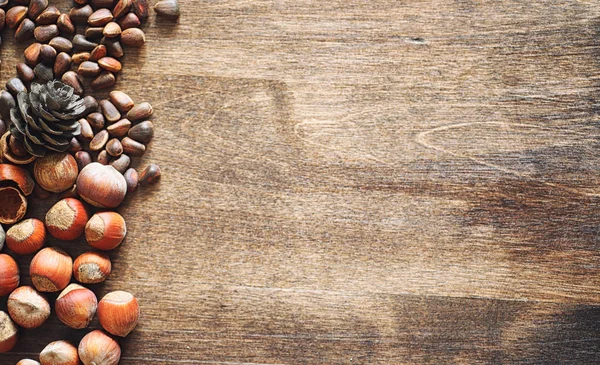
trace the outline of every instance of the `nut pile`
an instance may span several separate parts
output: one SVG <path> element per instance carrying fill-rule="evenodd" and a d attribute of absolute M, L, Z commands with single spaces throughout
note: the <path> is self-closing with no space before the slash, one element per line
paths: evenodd
<path fill-rule="evenodd" d="M 107 99 L 98 100 L 85 92 L 89 86 L 94 91 L 113 87 L 123 66 L 124 47 L 141 47 L 145 42 L 145 32 L 140 28 L 149 15 L 149 0 L 77 0 L 68 13 L 63 13 L 45 0 L 0 0 L 0 30 L 5 26 L 14 30 L 16 42 L 29 44 L 24 51 L 24 61 L 16 65 L 17 77 L 11 78 L 0 93 L 0 249 L 6 248 L 0 255 L 0 296 L 6 299 L 7 312 L 0 311 L 0 352 L 10 351 L 17 343 L 19 328 L 31 329 L 43 326 L 51 315 L 51 309 L 61 322 L 72 329 L 86 329 L 96 316 L 102 329 L 95 329 L 85 335 L 77 346 L 60 339 L 47 345 L 39 354 L 39 361 L 24 359 L 17 364 L 56 365 L 60 364 L 117 365 L 122 354 L 117 338 L 127 336 L 137 325 L 140 314 L 138 299 L 127 291 L 111 291 L 99 299 L 87 285 L 101 283 L 111 275 L 112 262 L 105 252 L 121 245 L 127 233 L 125 220 L 115 209 L 141 185 L 154 184 L 162 174 L 158 165 L 150 164 L 140 173 L 133 167 L 146 150 L 154 135 L 153 108 L 148 102 L 135 103 L 124 91 L 112 90 Z M 46 247 L 49 237 L 60 243 L 84 238 L 91 249 L 74 259 L 63 247 Z M 155 14 L 176 20 L 180 13 L 177 0 L 161 0 L 154 5 Z M 41 217 L 27 217 L 29 204 L 56 196 L 59 200 Z M 32 256 L 29 269 L 32 286 L 21 285 L 21 272 L 14 256 Z M 46 293 L 58 293 L 52 306 Z"/>

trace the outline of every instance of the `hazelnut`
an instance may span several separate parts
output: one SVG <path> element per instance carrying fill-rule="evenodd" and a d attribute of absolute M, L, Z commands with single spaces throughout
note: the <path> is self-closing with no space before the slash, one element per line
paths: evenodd
<path fill-rule="evenodd" d="M 0 353 L 8 352 L 16 345 L 18 332 L 17 326 L 6 312 L 0 310 Z"/>
<path fill-rule="evenodd" d="M 38 292 L 33 288 L 29 286 L 23 286 L 14 290 L 9 296 L 7 305 L 9 314 L 13 321 L 22 327 L 29 329 L 40 327 L 50 316 L 50 306 L 47 300 Z"/>
<path fill-rule="evenodd" d="M 46 229 L 43 222 L 35 218 L 31 218 L 22 221 L 14 225 L 7 231 L 6 238 L 6 244 L 9 249 L 19 255 L 26 255 L 33 254 L 43 246 L 46 240 Z"/>
<path fill-rule="evenodd" d="M 114 208 L 120 205 L 126 195 L 127 189 L 127 185 L 123 175 L 111 166 L 101 164 L 96 162 L 90 164 L 83 168 L 77 179 L 77 192 L 82 199 L 97 207 L 104 208 Z"/>
<path fill-rule="evenodd" d="M 85 284 L 91 284 L 103 282 L 111 272 L 111 263 L 110 258 L 106 254 L 98 252 L 86 252 L 75 259 L 73 267 L 73 273 L 76 280 Z"/>
<path fill-rule="evenodd" d="M 19 189 L 11 186 L 0 187 L 0 200 L 2 203 L 0 206 L 0 223 L 5 224 L 13 224 L 18 222 L 25 216 L 27 209 L 27 200 L 26 198 Z"/>
<path fill-rule="evenodd" d="M 79 357 L 84 365 L 116 365 L 120 362 L 121 350 L 119 344 L 113 339 L 100 330 L 94 330 L 83 337 L 78 347 Z"/>
<path fill-rule="evenodd" d="M 36 289 L 42 292 L 56 292 L 62 290 L 68 285 L 72 275 L 72 258 L 65 252 L 59 248 L 47 247 L 38 252 L 33 258 L 30 265 L 30 274 L 32 282 Z"/>
<path fill-rule="evenodd" d="M 30 174 L 24 169 L 20 167 L 14 165 L 8 164 L 0 164 L 0 182 L 10 182 L 16 185 L 22 193 L 26 196 L 30 195 L 33 191 L 35 184 Z"/>
<path fill-rule="evenodd" d="M 20 282 L 19 269 L 17 264 L 14 259 L 10 256 L 6 254 L 0 254 L 0 296 L 5 296 L 9 294 L 18 287 Z"/>
<path fill-rule="evenodd" d="M 61 339 L 60 341 L 55 341 L 49 344 L 41 351 L 40 356 L 40 361 L 41 365 L 79 365 L 80 363 L 78 356 L 77 349 L 70 343 Z"/>
<path fill-rule="evenodd" d="M 82 202 L 74 198 L 66 198 L 55 204 L 46 214 L 45 221 L 48 232 L 54 237 L 61 240 L 74 240 L 81 236 L 84 231 L 88 219 L 88 215 Z"/>
<path fill-rule="evenodd" d="M 96 312 L 98 302 L 95 294 L 90 290 L 78 284 L 69 284 L 61 293 L 58 297 L 55 303 L 55 309 L 58 319 L 69 327 L 76 329 L 87 328 Z"/>
<path fill-rule="evenodd" d="M 31 359 L 22 359 L 15 365 L 42 365 L 39 362 Z"/>
<path fill-rule="evenodd" d="M 33 171 L 34 177 L 37 183 L 45 190 L 56 193 L 64 191 L 72 187 L 76 180 L 78 175 L 78 168 L 77 163 L 73 156 L 66 152 L 64 153 L 48 153 L 46 156 L 36 159 Z"/>
<path fill-rule="evenodd" d="M 93 247 L 102 250 L 110 250 L 115 248 L 121 244 L 126 234 L 126 226 L 125 221 L 119 213 L 107 211 L 96 213 L 87 223 L 85 227 L 85 234 L 87 242 Z"/>
<path fill-rule="evenodd" d="M 138 301 L 132 294 L 124 291 L 115 291 L 107 294 L 101 299 L 98 305 L 98 318 L 101 325 L 107 332 L 117 336 L 126 337 L 136 326 L 138 322 L 140 313 Z"/>

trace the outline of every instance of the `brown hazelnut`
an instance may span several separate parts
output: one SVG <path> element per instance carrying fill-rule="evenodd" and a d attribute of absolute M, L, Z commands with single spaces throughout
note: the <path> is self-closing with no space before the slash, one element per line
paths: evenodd
<path fill-rule="evenodd" d="M 10 256 L 6 254 L 0 254 L 0 296 L 5 296 L 9 294 L 18 287 L 20 282 L 19 269 L 17 264 L 15 260 Z"/>
<path fill-rule="evenodd" d="M 100 330 L 94 330 L 83 337 L 78 347 L 78 351 L 79 357 L 84 365 L 118 365 L 119 361 L 120 361 L 121 351 L 119 344 L 113 339 Z"/>
<path fill-rule="evenodd" d="M 74 198 L 66 198 L 56 203 L 46 214 L 45 221 L 48 232 L 54 237 L 61 240 L 74 240 L 81 236 L 84 231 L 88 219 L 88 215 L 82 202 Z"/>
<path fill-rule="evenodd" d="M 85 234 L 87 242 L 93 247 L 102 250 L 110 250 L 115 248 L 121 244 L 127 232 L 125 220 L 123 218 L 119 213 L 108 211 L 96 213 L 87 223 L 85 227 Z"/>
<path fill-rule="evenodd" d="M 127 189 L 127 184 L 122 174 L 109 165 L 104 165 L 95 162 L 88 165 L 82 170 L 77 179 L 77 192 L 82 199 L 97 207 L 104 208 L 114 208 L 120 205 L 126 195 Z"/>
<path fill-rule="evenodd" d="M 16 185 L 25 196 L 30 195 L 33 191 L 35 184 L 30 174 L 23 168 L 10 164 L 0 164 L 0 182 L 10 182 Z"/>
<path fill-rule="evenodd" d="M 26 214 L 28 204 L 27 199 L 18 188 L 10 186 L 0 187 L 0 200 L 2 203 L 0 206 L 0 223 L 5 224 L 13 224 L 19 222 Z"/>
<path fill-rule="evenodd" d="M 22 359 L 15 365 L 42 365 L 39 362 L 31 359 Z"/>
<path fill-rule="evenodd" d="M 7 231 L 6 240 L 6 244 L 8 248 L 17 254 L 22 255 L 26 255 L 33 254 L 43 246 L 46 240 L 46 230 L 43 222 L 35 218 L 31 218 L 22 221 L 14 225 Z"/>
<path fill-rule="evenodd" d="M 78 284 L 70 284 L 63 290 L 56 300 L 55 305 L 55 309 L 58 319 L 69 327 L 76 329 L 87 328 L 96 312 L 98 302 L 95 294 L 90 290 Z"/>
<path fill-rule="evenodd" d="M 37 183 L 43 188 L 48 191 L 58 193 L 66 190 L 72 187 L 76 180 L 78 175 L 78 168 L 76 160 L 68 153 L 49 153 L 46 156 L 36 159 L 33 171 L 34 177 Z"/>
<path fill-rule="evenodd" d="M 38 291 L 45 292 L 56 292 L 62 290 L 68 285 L 72 275 L 72 259 L 66 252 L 57 248 L 49 247 L 43 249 L 36 254 L 33 258 L 30 265 L 30 274 L 32 282 Z"/>
<path fill-rule="evenodd" d="M 77 349 L 70 343 L 61 339 L 60 341 L 55 341 L 49 344 L 41 351 L 40 355 L 40 359 L 41 365 L 80 365 Z"/>
<path fill-rule="evenodd" d="M 17 344 L 18 329 L 16 325 L 5 311 L 0 311 L 0 353 L 4 353 L 9 351 Z"/>
<path fill-rule="evenodd" d="M 85 284 L 91 284 L 103 282 L 110 275 L 112 267 L 110 259 L 106 254 L 99 252 L 86 252 L 77 257 L 74 262 L 73 269 L 73 273 L 76 280 Z"/>
<path fill-rule="evenodd" d="M 15 323 L 24 328 L 30 329 L 39 327 L 50 317 L 50 306 L 47 300 L 38 292 L 33 288 L 29 286 L 22 286 L 13 291 L 8 298 L 7 306 L 9 314 Z"/>
<path fill-rule="evenodd" d="M 101 325 L 106 331 L 114 335 L 124 337 L 128 335 L 137 325 L 140 313 L 139 305 L 137 299 L 130 293 L 123 291 L 115 291 L 107 294 L 101 299 L 98 305 L 98 318 Z"/>

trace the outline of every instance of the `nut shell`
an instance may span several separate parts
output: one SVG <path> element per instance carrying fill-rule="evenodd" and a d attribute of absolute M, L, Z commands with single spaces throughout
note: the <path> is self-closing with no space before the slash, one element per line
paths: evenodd
<path fill-rule="evenodd" d="M 127 233 L 126 224 L 124 219 L 119 213 L 107 211 L 96 213 L 87 223 L 85 227 L 85 234 L 87 242 L 93 247 L 102 250 L 110 250 L 115 248 L 120 245 Z"/>
<path fill-rule="evenodd" d="M 36 160 L 33 171 L 34 177 L 37 183 L 44 189 L 48 191 L 57 193 L 65 191 L 72 187 L 76 180 L 78 175 L 78 167 L 74 158 L 68 153 L 50 153 L 45 156 Z"/>
<path fill-rule="evenodd" d="M 55 305 L 55 309 L 58 319 L 69 327 L 76 329 L 80 329 L 88 327 L 92 319 L 96 312 L 98 302 L 95 294 L 90 290 L 78 284 L 71 284 L 61 292 L 56 300 Z"/>
<path fill-rule="evenodd" d="M 137 299 L 130 293 L 123 291 L 115 291 L 107 294 L 101 299 L 98 305 L 98 318 L 101 325 L 107 332 L 117 336 L 126 337 L 137 325 L 140 313 L 139 305 Z"/>
<path fill-rule="evenodd" d="M 121 204 L 127 192 L 127 185 L 123 175 L 118 172 L 114 167 L 95 162 L 88 165 L 82 170 L 77 179 L 77 192 L 79 196 L 87 202 L 99 208 L 115 208 Z"/>
<path fill-rule="evenodd" d="M 6 254 L 0 254 L 0 296 L 5 296 L 11 293 L 15 289 L 19 286 L 20 281 L 19 270 L 18 266 L 15 260 L 10 256 Z"/>
<path fill-rule="evenodd" d="M 33 254 L 43 246 L 46 240 L 46 229 L 44 223 L 35 218 L 31 218 L 22 221 L 12 226 L 6 233 L 6 244 L 8 248 L 17 254 L 22 255 L 26 255 Z"/>
<path fill-rule="evenodd" d="M 55 341 L 47 345 L 40 353 L 40 359 L 41 365 L 79 365 L 80 363 L 78 356 L 77 348 L 70 343 L 66 341 L 61 340 L 59 341 Z"/>
<path fill-rule="evenodd" d="M 100 330 L 94 330 L 83 337 L 78 347 L 78 351 L 79 357 L 84 365 L 118 365 L 121 354 L 121 350 L 119 344 L 113 339 Z"/>
<path fill-rule="evenodd" d="M 25 196 L 29 196 L 33 191 L 35 184 L 33 179 L 29 173 L 23 168 L 10 164 L 0 164 L 0 185 L 8 182 L 16 184 L 21 191 Z"/>
<path fill-rule="evenodd" d="M 61 240 L 75 240 L 83 234 L 88 219 L 88 215 L 82 202 L 74 198 L 66 198 L 56 203 L 46 214 L 45 221 L 48 232 L 54 237 Z"/>
<path fill-rule="evenodd" d="M 62 290 L 68 285 L 72 275 L 72 258 L 66 252 L 57 248 L 49 247 L 43 249 L 36 254 L 33 258 L 30 265 L 30 274 L 32 282 L 38 291 L 45 292 L 56 292 Z"/>
<path fill-rule="evenodd" d="M 7 186 L 5 187 L 0 187 L 0 202 L 3 202 L 0 206 L 0 223 L 5 224 L 13 224 L 18 222 L 25 216 L 27 209 L 27 199 L 18 188 Z"/>
<path fill-rule="evenodd" d="M 9 352 L 17 343 L 18 329 L 16 325 L 5 311 L 0 311 L 0 353 Z"/>
<path fill-rule="evenodd" d="M 103 282 L 111 274 L 112 266 L 110 259 L 106 254 L 99 252 L 85 252 L 75 259 L 73 267 L 73 274 L 76 280 L 85 284 L 91 284 Z"/>
<path fill-rule="evenodd" d="M 39 362 L 31 359 L 22 359 L 15 365 L 42 365 Z"/>
<path fill-rule="evenodd" d="M 29 329 L 40 327 L 49 317 L 51 310 L 48 301 L 38 292 L 33 288 L 29 286 L 22 286 L 13 291 L 8 298 L 7 306 L 9 314 L 15 323 L 22 327 Z"/>

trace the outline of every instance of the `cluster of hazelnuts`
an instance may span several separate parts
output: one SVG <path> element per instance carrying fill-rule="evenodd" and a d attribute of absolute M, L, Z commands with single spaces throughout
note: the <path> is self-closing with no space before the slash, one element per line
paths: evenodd
<path fill-rule="evenodd" d="M 0 225 L 0 250 L 4 244 L 16 255 L 33 255 L 29 268 L 32 286 L 20 286 L 20 276 L 18 264 L 9 254 L 0 253 L 0 297 L 8 296 L 7 305 L 8 313 L 0 311 L 0 352 L 10 351 L 17 343 L 18 327 L 30 329 L 42 326 L 50 316 L 51 308 L 49 302 L 42 293 L 60 293 L 54 304 L 55 314 L 62 323 L 74 329 L 86 329 L 95 315 L 104 330 L 94 330 L 85 335 L 77 347 L 66 341 L 55 341 L 46 346 L 40 354 L 39 361 L 23 359 L 17 364 L 67 365 L 76 364 L 117 365 L 121 355 L 120 346 L 113 336 L 125 337 L 136 327 L 140 314 L 139 303 L 133 294 L 123 291 L 115 291 L 107 294 L 98 301 L 95 293 L 83 285 L 103 282 L 111 274 L 111 261 L 103 251 L 112 250 L 121 244 L 127 233 L 126 222 L 120 214 L 112 210 L 121 204 L 127 193 L 127 183 L 123 175 L 109 165 L 90 163 L 80 171 L 74 158 L 68 153 L 53 153 L 36 160 L 31 174 L 24 167 L 0 163 L 0 194 L 5 204 L 0 205 L 0 223 L 12 224 L 5 233 Z M 68 196 L 61 199 L 48 210 L 43 221 L 35 218 L 23 219 L 27 206 L 27 198 L 37 185 L 49 192 L 67 192 Z M 48 235 L 62 241 L 71 241 L 83 236 L 94 251 L 85 252 L 73 260 L 65 251 L 56 247 L 44 247 Z M 86 203 L 94 207 L 95 213 L 90 216 Z M 73 277 L 78 283 L 70 283 Z"/>

